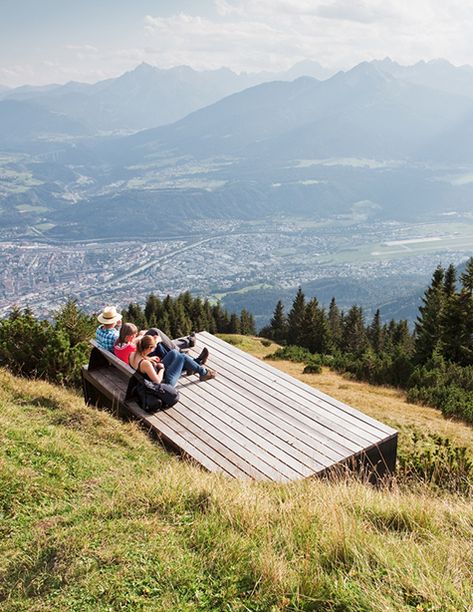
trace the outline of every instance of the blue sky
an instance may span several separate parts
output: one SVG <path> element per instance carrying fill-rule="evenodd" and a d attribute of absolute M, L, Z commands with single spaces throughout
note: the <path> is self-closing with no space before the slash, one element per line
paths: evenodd
<path fill-rule="evenodd" d="M 473 63 L 473 3 L 453 0 L 262 0 L 0 0 L 0 84 L 13 86 L 77 80 L 91 82 L 120 74 L 144 61 L 163 68 L 186 63 L 197 69 L 212 69 L 225 66 L 237 71 L 282 70 L 304 59 L 312 59 L 331 69 L 348 68 L 360 61 L 389 56 L 403 64 L 443 57 L 456 64 Z"/>

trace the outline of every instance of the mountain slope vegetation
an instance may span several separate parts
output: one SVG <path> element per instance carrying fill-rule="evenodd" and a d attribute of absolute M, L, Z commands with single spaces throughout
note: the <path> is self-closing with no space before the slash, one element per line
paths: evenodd
<path fill-rule="evenodd" d="M 134 423 L 122 422 L 109 414 L 85 406 L 78 395 L 43 382 L 16 378 L 2 369 L 0 391 L 0 598 L 2 610 L 166 609 L 185 610 L 466 610 L 473 596 L 471 559 L 473 512 L 471 499 L 439 491 L 420 483 L 412 486 L 400 483 L 379 491 L 356 481 L 337 482 L 307 481 L 287 486 L 240 482 L 209 474 L 165 451 Z M 434 412 L 407 405 L 398 393 L 347 381 L 336 375 L 324 373 L 303 379 L 401 427 L 426 427 L 472 446 L 467 427 L 442 420 Z M 260 356 L 274 349 L 255 340 L 234 338 L 234 342 Z M 277 365 L 301 377 L 294 363 Z"/>

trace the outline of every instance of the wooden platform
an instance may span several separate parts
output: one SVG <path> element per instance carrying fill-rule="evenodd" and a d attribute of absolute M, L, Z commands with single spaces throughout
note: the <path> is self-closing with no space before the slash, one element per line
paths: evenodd
<path fill-rule="evenodd" d="M 366 471 L 375 478 L 394 471 L 396 458 L 397 434 L 395 430 L 303 383 L 206 332 L 197 333 L 197 346 L 189 352 L 195 357 L 205 345 L 210 351 L 208 365 L 218 372 L 217 379 L 201 383 L 196 376 L 181 378 L 178 385 L 181 395 L 180 402 L 168 410 L 151 415 L 146 414 L 135 402 L 126 402 L 127 408 L 146 423 L 161 437 L 211 471 L 220 472 L 232 477 L 284 482 L 325 474 L 342 467 Z M 116 367 L 102 367 L 90 372 L 84 368 L 84 384 L 93 386 L 100 393 L 112 385 L 116 390 L 116 402 L 122 405 L 131 368 L 122 363 L 119 372 Z"/>

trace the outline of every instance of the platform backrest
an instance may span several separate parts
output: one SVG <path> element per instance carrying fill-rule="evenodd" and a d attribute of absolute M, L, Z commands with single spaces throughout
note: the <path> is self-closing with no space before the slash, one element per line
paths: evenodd
<path fill-rule="evenodd" d="M 104 361 L 117 369 L 129 379 L 136 371 L 112 353 L 110 351 L 102 349 L 95 340 L 91 340 L 90 342 L 93 347 L 89 363 L 89 370 L 93 370 L 105 365 Z"/>

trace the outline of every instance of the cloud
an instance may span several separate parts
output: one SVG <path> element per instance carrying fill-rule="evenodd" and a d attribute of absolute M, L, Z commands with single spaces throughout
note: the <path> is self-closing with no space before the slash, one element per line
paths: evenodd
<path fill-rule="evenodd" d="M 237 71 L 283 70 L 304 59 L 313 59 L 332 70 L 349 68 L 361 61 L 388 56 L 403 64 L 443 57 L 455 64 L 471 63 L 473 55 L 473 4 L 461 0 L 335 0 L 214 0 L 213 9 L 199 14 L 199 2 L 193 3 L 192 11 L 164 15 L 159 12 L 159 2 L 155 3 L 157 14 L 139 15 L 142 27 L 136 32 L 126 24 L 122 33 L 108 29 L 98 43 L 85 37 L 51 51 L 52 45 L 45 45 L 43 53 L 23 53 L 24 64 L 15 55 L 10 63 L 5 56 L 0 59 L 0 81 L 14 86 L 26 82 L 63 82 L 68 79 L 91 81 L 118 75 L 142 62 L 148 62 L 166 68 L 184 63 L 198 69 L 214 69 L 226 66 Z"/>
<path fill-rule="evenodd" d="M 311 58 L 332 69 L 351 67 L 360 61 L 389 56 L 402 63 L 413 63 L 421 59 L 431 59 L 442 56 L 456 63 L 469 63 L 473 53 L 473 38 L 468 34 L 473 22 L 473 5 L 455 0 L 446 3 L 439 0 L 392 1 L 378 0 L 269 0 L 214 0 L 215 17 L 204 17 L 182 13 L 166 17 L 148 15 L 145 19 L 145 28 L 148 39 L 164 67 L 185 62 L 197 68 L 213 68 L 225 65 L 236 70 L 283 69 L 302 59 Z"/>
<path fill-rule="evenodd" d="M 91 53 L 95 53 L 99 51 L 98 50 L 95 46 L 88 44 L 77 45 L 71 44 L 69 44 L 64 47 L 69 50 L 76 51 Z"/>

